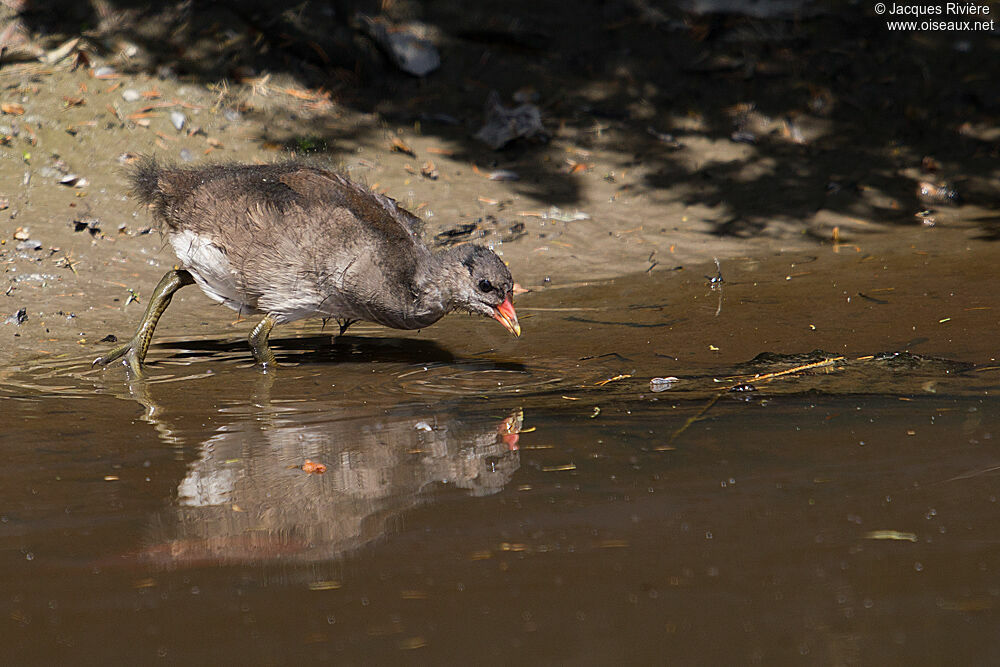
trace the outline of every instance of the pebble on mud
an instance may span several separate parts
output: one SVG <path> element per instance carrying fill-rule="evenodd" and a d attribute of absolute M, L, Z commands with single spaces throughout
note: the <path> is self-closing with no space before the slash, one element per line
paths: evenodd
<path fill-rule="evenodd" d="M 491 91 L 487 99 L 484 111 L 485 121 L 483 127 L 476 133 L 475 137 L 495 150 L 499 149 L 516 139 L 538 137 L 545 140 L 548 136 L 541 121 L 541 113 L 537 106 L 525 103 L 513 108 L 509 108 L 502 105 L 499 94 L 495 91 Z"/>
<path fill-rule="evenodd" d="M 391 25 L 383 19 L 359 14 L 358 17 L 364 30 L 390 58 L 399 69 L 414 76 L 423 77 L 440 67 L 441 61 L 440 55 L 432 42 L 415 34 L 417 26 L 407 26 Z"/>
<path fill-rule="evenodd" d="M 170 118 L 171 122 L 177 131 L 181 131 L 184 126 L 186 122 L 186 116 L 182 112 L 174 110 L 170 112 Z"/>
<path fill-rule="evenodd" d="M 89 181 L 85 178 L 75 174 L 68 174 L 59 179 L 59 184 L 69 187 L 81 188 L 88 185 Z"/>
<path fill-rule="evenodd" d="M 28 320 L 26 308 L 22 307 L 14 314 L 7 319 L 5 323 L 14 323 L 20 326 L 22 324 Z"/>
<path fill-rule="evenodd" d="M 925 181 L 919 183 L 917 189 L 917 195 L 922 201 L 937 204 L 958 204 L 962 203 L 962 199 L 958 191 L 945 185 L 938 185 L 931 182 Z"/>

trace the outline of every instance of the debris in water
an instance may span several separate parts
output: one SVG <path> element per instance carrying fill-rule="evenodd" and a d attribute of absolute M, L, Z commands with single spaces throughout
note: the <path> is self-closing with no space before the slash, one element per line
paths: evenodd
<path fill-rule="evenodd" d="M 876 530 L 865 533 L 865 539 L 882 540 L 889 540 L 902 541 L 917 542 L 918 538 L 914 533 L 904 532 L 893 530 Z"/>
<path fill-rule="evenodd" d="M 576 469 L 575 464 L 571 463 L 569 464 L 553 466 L 543 466 L 541 470 L 544 472 L 550 472 L 571 471 Z"/>
<path fill-rule="evenodd" d="M 334 580 L 323 580 L 319 581 L 311 582 L 308 585 L 309 590 L 314 591 L 323 591 L 340 589 L 342 585 L 340 581 Z"/>
<path fill-rule="evenodd" d="M 857 292 L 858 296 L 864 299 L 881 305 L 885 305 L 890 303 L 889 301 L 870 296 L 866 294 L 861 292 Z"/>
<path fill-rule="evenodd" d="M 612 382 L 624 379 L 630 378 L 633 376 L 630 374 L 620 374 L 615 376 L 595 383 L 595 386 L 603 386 Z"/>
<path fill-rule="evenodd" d="M 650 381 L 650 387 L 653 392 L 662 392 L 673 388 L 680 381 L 678 377 L 672 376 L 653 378 Z"/>
<path fill-rule="evenodd" d="M 721 271 L 721 266 L 720 262 L 718 258 L 713 258 L 717 269 L 716 276 L 710 276 L 706 275 L 705 278 L 708 279 L 709 283 L 713 288 L 721 286 L 724 281 Z"/>
<path fill-rule="evenodd" d="M 307 459 L 301 467 L 302 471 L 311 474 L 322 474 L 326 472 L 327 468 L 325 464 Z"/>

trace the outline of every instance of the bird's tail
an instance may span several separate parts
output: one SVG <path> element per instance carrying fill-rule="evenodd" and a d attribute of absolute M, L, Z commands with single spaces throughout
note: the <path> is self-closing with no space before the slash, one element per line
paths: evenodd
<path fill-rule="evenodd" d="M 131 186 L 130 193 L 135 199 L 145 205 L 152 205 L 157 213 L 162 213 L 166 207 L 166 194 L 160 185 L 160 178 L 164 170 L 153 156 L 141 156 L 128 168 L 127 177 Z"/>

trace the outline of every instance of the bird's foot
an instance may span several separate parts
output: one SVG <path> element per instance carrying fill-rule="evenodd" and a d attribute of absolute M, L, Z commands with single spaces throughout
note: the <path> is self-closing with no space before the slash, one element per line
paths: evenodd
<path fill-rule="evenodd" d="M 137 336 L 131 339 L 127 342 L 112 349 L 108 353 L 97 358 L 92 363 L 92 368 L 98 366 L 106 366 L 115 361 L 124 357 L 123 364 L 130 370 L 134 377 L 142 377 L 142 359 L 140 355 L 140 351 L 143 346 L 141 337 Z"/>
<path fill-rule="evenodd" d="M 262 370 L 266 372 L 278 366 L 275 356 L 268 342 L 271 331 L 275 323 L 274 319 L 270 315 L 266 315 L 254 328 L 249 335 L 248 340 L 252 350 L 254 358 Z"/>

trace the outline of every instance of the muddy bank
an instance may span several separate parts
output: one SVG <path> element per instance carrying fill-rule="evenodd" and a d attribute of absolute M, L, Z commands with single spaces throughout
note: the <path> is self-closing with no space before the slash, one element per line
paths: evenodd
<path fill-rule="evenodd" d="M 3 18 L 21 40 L 0 69 L 3 103 L 0 184 L 0 260 L 4 267 L 0 355 L 6 363 L 95 350 L 101 338 L 128 333 L 158 277 L 176 261 L 150 225 L 148 215 L 126 199 L 121 167 L 134 155 L 148 152 L 179 163 L 273 160 L 299 154 L 338 168 L 399 200 L 427 220 L 427 237 L 436 243 L 485 242 L 500 251 L 521 285 L 548 288 L 636 273 L 693 270 L 717 257 L 726 264 L 782 252 L 855 253 L 861 258 L 936 252 L 934 270 L 967 277 L 954 291 L 975 293 L 993 271 L 987 258 L 996 235 L 989 156 L 995 149 L 988 120 L 997 98 L 977 77 L 951 77 L 996 48 L 988 36 L 892 36 L 856 7 L 760 18 L 655 12 L 625 3 L 603 12 L 548 16 L 543 8 L 477 8 L 486 30 L 473 30 L 475 16 L 405 3 L 387 10 L 386 20 L 432 26 L 426 34 L 442 55 L 441 67 L 419 80 L 400 71 L 353 23 L 351 7 L 284 27 L 283 50 L 269 30 L 279 19 L 262 9 L 157 10 L 104 7 L 83 35 L 28 8 L 19 15 L 5 7 Z M 542 133 L 495 150 L 476 138 L 492 88 L 504 105 L 533 104 L 541 111 Z M 228 311 L 191 306 L 200 316 L 186 326 L 219 329 L 236 319 Z M 928 54 L 920 86 L 908 82 L 914 42 Z M 805 320 L 827 300 L 816 293 L 795 304 Z M 855 59 L 827 58 L 831 43 L 856 53 Z M 863 70 L 859 64 L 877 48 L 879 71 Z M 838 267 L 852 277 L 866 265 L 842 263 Z M 314 33 L 330 21 L 329 41 Z M 789 55 L 817 64 L 803 70 Z M 72 6 L 65 17 L 90 10 Z M 682 312 L 695 304 L 671 303 Z"/>

